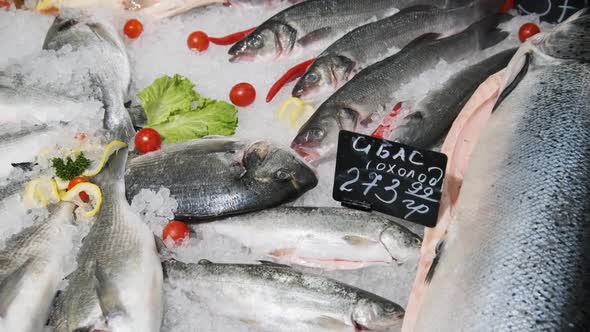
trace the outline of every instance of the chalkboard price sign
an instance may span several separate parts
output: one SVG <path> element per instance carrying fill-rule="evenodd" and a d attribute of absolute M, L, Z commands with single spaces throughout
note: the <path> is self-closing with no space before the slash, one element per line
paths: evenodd
<path fill-rule="evenodd" d="M 429 227 L 435 227 L 437 219 L 442 186 L 447 160 L 446 155 L 368 136 L 347 131 L 340 131 L 339 136 L 333 193 L 333 198 L 346 206 L 359 209 L 380 211 L 387 214 Z"/>

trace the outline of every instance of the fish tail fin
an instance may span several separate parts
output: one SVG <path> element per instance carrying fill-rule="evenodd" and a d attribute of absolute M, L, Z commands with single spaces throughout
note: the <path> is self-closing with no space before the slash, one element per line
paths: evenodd
<path fill-rule="evenodd" d="M 471 29 L 475 34 L 479 49 L 482 50 L 494 46 L 508 37 L 509 33 L 505 31 L 500 30 L 497 26 L 501 23 L 509 21 L 513 17 L 508 14 L 494 14 L 488 16 L 481 20 L 471 25 L 468 29 Z"/>

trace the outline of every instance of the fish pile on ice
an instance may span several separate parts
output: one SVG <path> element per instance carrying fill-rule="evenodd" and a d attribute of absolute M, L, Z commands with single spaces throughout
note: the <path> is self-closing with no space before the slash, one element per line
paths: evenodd
<path fill-rule="evenodd" d="M 45 29 L 43 42 L 7 53 L 23 59 L 0 59 L 0 331 L 366 331 L 589 331 L 590 323 L 590 15 L 584 10 L 518 45 L 513 29 L 523 19 L 495 12 L 502 0 L 391 0 L 223 1 L 219 0 L 121 1 L 26 0 L 13 3 L 11 11 L 0 13 L 0 22 L 21 17 Z M 284 63 L 280 70 L 313 57 L 289 91 L 277 89 L 268 96 L 299 97 L 315 109 L 296 132 L 274 122 L 275 114 L 243 110 L 236 138 L 210 137 L 162 146 L 160 150 L 141 155 L 126 146 L 111 154 L 104 168 L 92 180 L 102 191 L 102 208 L 91 219 L 69 200 L 30 209 L 23 204 L 26 183 L 40 176 L 53 176 L 47 148 L 72 149 L 81 132 L 100 144 L 116 141 L 131 144 L 139 123 L 134 123 L 125 105 L 136 100 L 133 92 L 177 65 L 172 54 L 168 64 L 147 63 L 151 52 L 164 52 L 167 44 L 157 32 L 146 27 L 145 38 L 128 44 L 114 28 L 131 13 L 153 18 L 153 25 L 168 33 L 195 18 L 242 19 L 258 27 L 227 50 L 213 51 L 214 57 L 180 53 L 198 64 L 179 74 L 210 73 L 193 78 L 214 97 L 225 97 L 223 78 L 211 83 L 218 72 L 258 73 L 258 84 L 268 86 L 281 72 L 269 73 L 270 63 Z M 425 230 L 392 217 L 337 207 L 329 198 L 339 130 L 349 130 L 444 153 L 449 157 L 437 227 Z M 172 218 L 191 223 L 191 238 L 180 247 L 159 238 L 164 225 Z M 13 8 L 61 11 L 54 19 Z"/>

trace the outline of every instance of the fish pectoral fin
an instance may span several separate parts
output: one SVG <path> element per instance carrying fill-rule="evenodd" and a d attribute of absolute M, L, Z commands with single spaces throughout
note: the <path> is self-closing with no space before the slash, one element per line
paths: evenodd
<path fill-rule="evenodd" d="M 297 41 L 297 42 L 300 46 L 305 47 L 325 38 L 330 35 L 333 31 L 331 27 L 325 27 L 313 31 L 304 36 Z"/>
<path fill-rule="evenodd" d="M 12 302 L 16 297 L 20 289 L 25 276 L 32 261 L 32 258 L 30 258 L 14 271 L 7 275 L 5 277 L 0 284 L 0 317 L 5 317 L 8 310 Z"/>
<path fill-rule="evenodd" d="M 263 260 L 258 260 L 258 262 L 262 265 L 277 267 L 287 268 L 291 268 L 291 266 L 283 264 L 281 264 L 269 261 Z"/>
<path fill-rule="evenodd" d="M 99 301 L 99 305 L 107 322 L 114 317 L 125 316 L 126 312 L 120 299 L 119 292 L 115 285 L 101 267 L 97 261 L 95 264 L 95 287 L 97 296 Z"/>
<path fill-rule="evenodd" d="M 280 249 L 276 249 L 270 252 L 269 255 L 275 257 L 285 257 L 293 255 L 296 251 L 296 249 L 294 248 L 278 248 Z"/>
<path fill-rule="evenodd" d="M 416 38 L 409 43 L 403 48 L 406 49 L 410 49 L 418 45 L 432 41 L 433 41 L 441 37 L 442 35 L 438 33 L 426 33 Z"/>
<path fill-rule="evenodd" d="M 32 162 L 21 162 L 17 163 L 11 163 L 11 166 L 19 169 L 26 172 L 32 171 L 33 167 L 37 166 L 39 164 Z"/>
<path fill-rule="evenodd" d="M 343 237 L 344 241 L 353 246 L 364 247 L 365 247 L 377 244 L 377 241 L 376 241 L 366 238 L 360 236 L 352 235 L 347 235 Z"/>
<path fill-rule="evenodd" d="M 350 330 L 351 327 L 348 325 L 343 321 L 329 316 L 322 315 L 309 321 L 307 322 L 313 325 L 319 326 L 325 329 L 338 331 L 343 330 Z"/>

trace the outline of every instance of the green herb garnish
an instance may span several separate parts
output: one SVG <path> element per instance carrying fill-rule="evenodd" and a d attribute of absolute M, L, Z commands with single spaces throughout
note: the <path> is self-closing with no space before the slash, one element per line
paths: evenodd
<path fill-rule="evenodd" d="M 68 156 L 64 159 L 60 158 L 52 158 L 52 165 L 55 170 L 57 176 L 63 180 L 70 180 L 77 176 L 81 175 L 90 165 L 91 161 L 85 157 L 83 153 L 80 153 L 75 160 Z"/>

